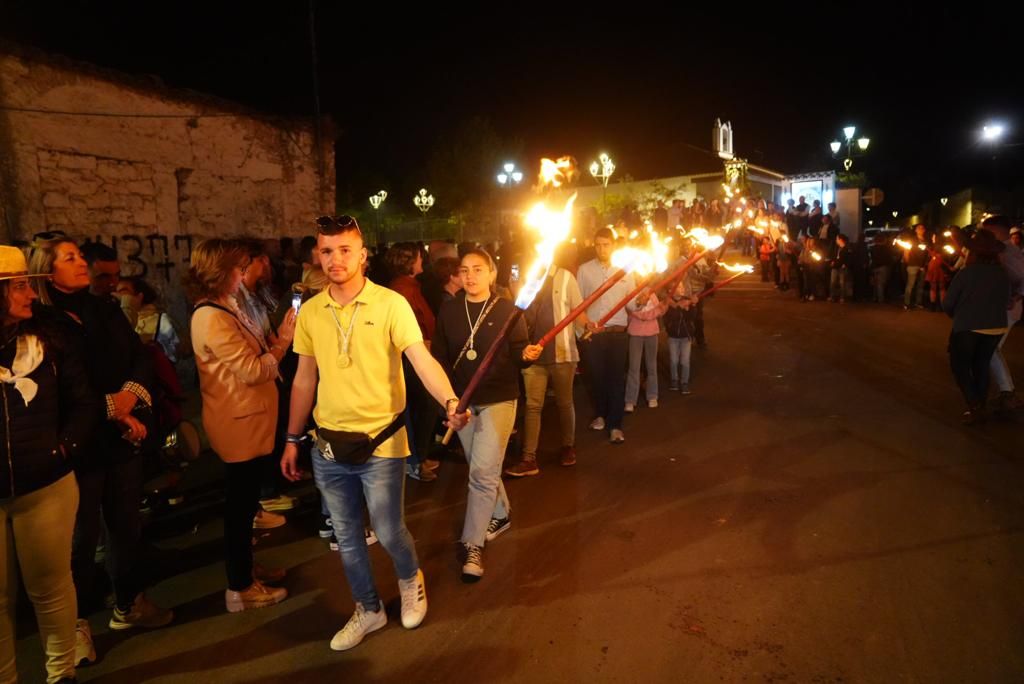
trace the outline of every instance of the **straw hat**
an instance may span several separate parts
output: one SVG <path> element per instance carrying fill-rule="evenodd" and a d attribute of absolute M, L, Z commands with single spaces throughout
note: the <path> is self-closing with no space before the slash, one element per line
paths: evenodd
<path fill-rule="evenodd" d="M 24 277 L 47 277 L 49 274 L 29 274 L 27 264 L 26 258 L 21 249 L 12 246 L 0 245 L 0 280 L 7 280 Z"/>

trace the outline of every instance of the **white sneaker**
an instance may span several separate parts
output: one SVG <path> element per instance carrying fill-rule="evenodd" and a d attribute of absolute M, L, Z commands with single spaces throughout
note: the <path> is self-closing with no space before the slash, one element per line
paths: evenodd
<path fill-rule="evenodd" d="M 97 656 L 91 634 L 91 630 L 89 622 L 84 619 L 77 619 L 76 626 L 75 661 L 77 666 L 90 665 L 95 663 Z"/>
<path fill-rule="evenodd" d="M 619 444 L 624 442 L 625 440 L 623 431 L 620 429 L 612 429 L 610 433 L 610 442 L 613 444 Z"/>
<path fill-rule="evenodd" d="M 650 399 L 652 400 L 648 400 L 648 407 L 651 408 L 657 408 L 658 406 L 658 400 L 656 399 Z"/>
<path fill-rule="evenodd" d="M 605 429 L 605 421 L 603 417 L 599 417 L 594 419 L 589 426 L 591 430 L 600 431 Z"/>
<path fill-rule="evenodd" d="M 330 649 L 337 651 L 345 651 L 355 647 L 363 640 L 365 636 L 386 626 L 387 622 L 387 616 L 382 602 L 378 604 L 378 610 L 374 612 L 367 611 L 361 603 L 357 603 L 355 611 L 344 627 L 334 635 L 330 643 Z"/>
<path fill-rule="evenodd" d="M 625 403 L 625 407 L 624 409 L 625 413 L 633 413 L 635 409 L 635 405 L 632 403 Z"/>
<path fill-rule="evenodd" d="M 401 618 L 403 626 L 407 629 L 413 629 L 419 626 L 425 618 L 427 611 L 427 601 L 422 570 L 418 570 L 416 576 L 408 580 L 402 580 L 398 582 L 401 598 Z"/>

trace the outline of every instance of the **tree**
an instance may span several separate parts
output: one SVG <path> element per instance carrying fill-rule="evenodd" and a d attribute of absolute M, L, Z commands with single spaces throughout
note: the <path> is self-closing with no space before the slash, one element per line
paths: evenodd
<path fill-rule="evenodd" d="M 522 149 L 522 141 L 506 141 L 497 133 L 488 119 L 476 116 L 458 124 L 450 133 L 444 134 L 436 141 L 428 162 L 428 174 L 431 191 L 437 198 L 437 209 L 445 213 L 458 212 L 472 214 L 489 205 L 493 205 L 501 188 L 497 185 L 495 177 L 504 162 L 518 157 Z M 529 185 L 524 178 L 523 186 Z"/>

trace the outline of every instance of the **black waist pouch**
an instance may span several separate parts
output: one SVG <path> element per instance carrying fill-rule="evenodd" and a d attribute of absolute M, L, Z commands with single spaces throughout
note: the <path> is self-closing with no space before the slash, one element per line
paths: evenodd
<path fill-rule="evenodd" d="M 323 457 L 328 460 L 347 465 L 360 465 L 365 464 L 379 446 L 393 435 L 404 425 L 404 414 L 400 413 L 392 422 L 374 438 L 365 433 L 331 430 L 320 427 L 316 430 L 317 436 L 316 445 Z"/>

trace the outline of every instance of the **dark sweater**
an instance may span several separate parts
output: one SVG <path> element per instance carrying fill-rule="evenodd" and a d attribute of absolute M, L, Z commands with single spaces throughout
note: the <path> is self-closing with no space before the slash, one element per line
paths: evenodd
<path fill-rule="evenodd" d="M 942 304 L 945 311 L 953 320 L 952 332 L 958 332 L 999 328 L 1004 328 L 1008 325 L 1007 308 L 1009 303 L 1010 281 L 1003 267 L 998 263 L 973 263 L 958 272 L 950 284 Z"/>
<path fill-rule="evenodd" d="M 98 399 L 101 419 L 89 448 L 90 454 L 82 460 L 81 468 L 102 468 L 111 461 L 123 461 L 138 454 L 121 436 L 121 424 L 106 419 L 105 395 L 120 392 L 126 382 L 135 382 L 152 394 L 155 382 L 154 371 L 151 358 L 116 301 L 108 297 L 102 298 L 91 295 L 85 290 L 72 294 L 61 293 L 51 286 L 48 291 L 55 306 L 34 306 L 35 316 L 59 329 L 69 345 L 73 345 L 85 365 L 90 384 Z M 132 414 L 145 424 L 150 434 L 146 441 L 155 441 L 153 413 L 139 400 Z"/>
<path fill-rule="evenodd" d="M 450 301 L 444 302 L 441 306 L 430 351 L 449 374 L 456 392 L 460 395 L 464 392 L 470 380 L 494 342 L 498 333 L 516 308 L 508 299 L 500 298 L 478 329 L 474 342 L 477 359 L 471 360 L 464 355 L 453 373 L 452 367 L 469 336 L 471 328 L 467 318 L 465 292 L 460 292 Z M 531 364 L 522 360 L 522 352 L 528 343 L 527 328 L 521 317 L 513 327 L 507 338 L 503 349 L 499 350 L 489 371 L 477 388 L 472 399 L 472 405 L 483 405 L 518 399 L 519 394 L 519 370 Z M 487 303 L 468 302 L 469 316 L 475 322 Z"/>
<path fill-rule="evenodd" d="M 692 333 L 694 330 L 696 315 L 696 308 L 683 309 L 683 307 L 669 306 L 666 311 L 662 320 L 669 338 L 684 339 L 692 337 Z"/>

